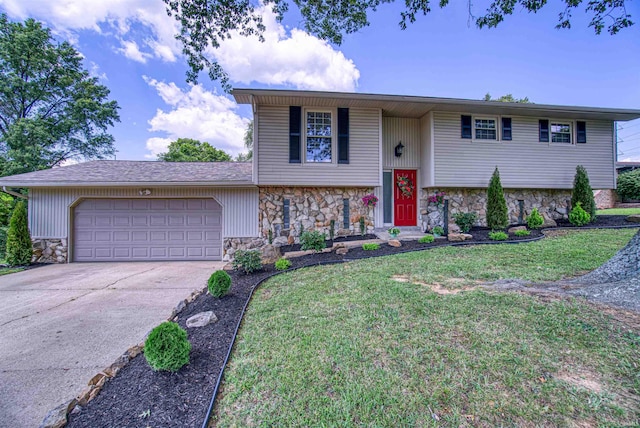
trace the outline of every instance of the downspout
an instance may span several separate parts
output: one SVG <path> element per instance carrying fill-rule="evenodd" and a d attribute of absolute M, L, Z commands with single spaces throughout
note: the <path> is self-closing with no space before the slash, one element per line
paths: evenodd
<path fill-rule="evenodd" d="M 5 193 L 12 195 L 12 196 L 28 200 L 28 197 L 24 195 L 13 191 L 6 188 L 6 186 L 2 186 L 2 191 Z"/>

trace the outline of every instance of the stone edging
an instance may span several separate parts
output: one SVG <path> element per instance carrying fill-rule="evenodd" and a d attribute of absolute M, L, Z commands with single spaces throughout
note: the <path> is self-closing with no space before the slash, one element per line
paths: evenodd
<path fill-rule="evenodd" d="M 144 341 L 131 347 L 119 357 L 110 365 L 92 377 L 89 381 L 87 385 L 77 397 L 60 405 L 48 412 L 38 428 L 62 428 L 68 424 L 68 415 L 72 413 L 77 413 L 100 393 L 104 385 L 134 358 L 144 351 Z M 182 300 L 175 306 L 167 320 L 168 321 L 176 321 L 178 315 L 184 308 L 207 290 L 207 287 L 194 291 L 187 298 Z"/>

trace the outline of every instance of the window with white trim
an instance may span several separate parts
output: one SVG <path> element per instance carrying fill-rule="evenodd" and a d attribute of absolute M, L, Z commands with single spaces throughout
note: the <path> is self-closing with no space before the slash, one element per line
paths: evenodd
<path fill-rule="evenodd" d="M 550 124 L 551 138 L 551 143 L 572 143 L 572 128 L 571 123 L 565 122 L 553 122 L 553 120 Z"/>
<path fill-rule="evenodd" d="M 305 149 L 306 153 L 305 158 L 306 162 L 311 163 L 332 163 L 332 138 L 333 134 L 332 119 L 332 111 L 305 111 L 305 123 L 306 127 L 305 138 Z"/>
<path fill-rule="evenodd" d="M 480 140 L 497 140 L 497 122 L 496 118 L 474 118 L 474 138 Z"/>

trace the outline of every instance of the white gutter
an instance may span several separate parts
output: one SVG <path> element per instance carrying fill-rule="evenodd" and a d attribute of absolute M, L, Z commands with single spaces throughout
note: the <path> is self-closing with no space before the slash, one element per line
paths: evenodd
<path fill-rule="evenodd" d="M 5 187 L 7 186 L 3 186 L 2 189 L 3 192 L 19 198 L 26 199 L 28 200 L 28 197 L 24 195 L 10 190 Z"/>

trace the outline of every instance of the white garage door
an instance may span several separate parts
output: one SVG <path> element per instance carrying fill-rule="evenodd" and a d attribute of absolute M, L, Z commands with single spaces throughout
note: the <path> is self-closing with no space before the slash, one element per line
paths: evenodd
<path fill-rule="evenodd" d="M 134 261 L 157 260 L 221 260 L 222 236 L 222 208 L 214 199 L 89 199 L 81 202 L 74 210 L 74 232 L 73 261 Z"/>

